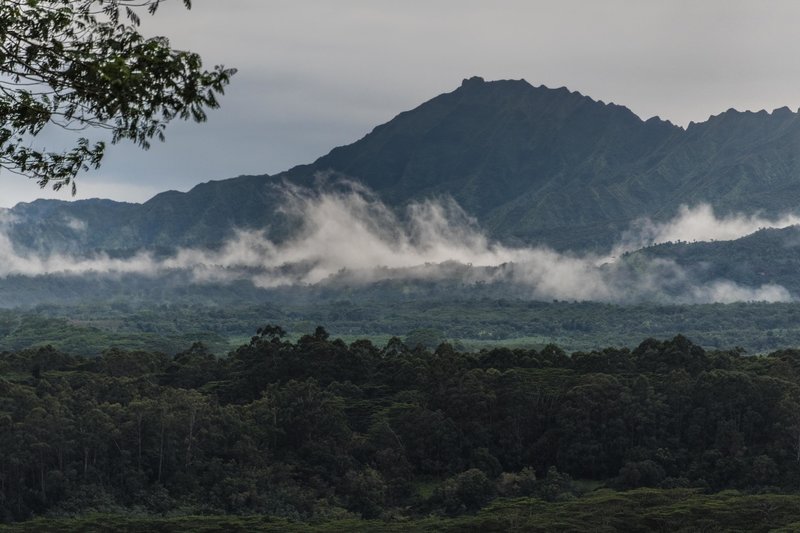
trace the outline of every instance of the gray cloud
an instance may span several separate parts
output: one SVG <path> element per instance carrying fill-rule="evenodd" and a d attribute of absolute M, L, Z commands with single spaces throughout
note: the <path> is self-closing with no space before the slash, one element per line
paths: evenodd
<path fill-rule="evenodd" d="M 633 268 L 604 256 L 561 253 L 542 247 L 510 247 L 491 241 L 472 218 L 450 199 L 412 204 L 402 219 L 369 191 L 354 183 L 337 183 L 321 192 L 285 185 L 285 213 L 297 221 L 298 230 L 292 239 L 277 244 L 267 239 L 262 231 L 242 231 L 218 250 L 182 249 L 166 259 L 143 252 L 127 259 L 115 259 L 102 254 L 84 257 L 16 250 L 5 233 L 0 232 L 0 275 L 136 275 L 157 276 L 174 271 L 189 271 L 195 283 L 223 283 L 244 278 L 263 288 L 297 284 L 367 283 L 385 279 L 457 279 L 464 283 L 499 282 L 517 285 L 523 298 L 611 301 L 664 301 L 675 302 L 788 301 L 794 298 L 785 288 L 770 284 L 749 288 L 721 278 L 700 284 L 672 261 L 652 260 Z M 737 216 L 717 218 L 707 205 L 683 209 L 673 221 L 657 224 L 643 220 L 626 234 L 626 244 L 648 241 L 736 238 L 759 228 L 798 220 L 789 216 L 774 220 Z M 4 219 L 5 228 L 16 221 Z M 80 221 L 74 221 L 76 230 L 80 230 Z M 626 249 L 618 245 L 613 253 Z"/>
<path fill-rule="evenodd" d="M 336 146 L 355 141 L 378 124 L 442 92 L 453 90 L 465 76 L 482 75 L 487 79 L 524 78 L 536 85 L 567 86 L 601 100 L 626 105 L 645 119 L 655 114 L 681 124 L 703 120 L 730 107 L 753 110 L 800 106 L 799 32 L 800 4 L 792 0 L 753 2 L 720 0 L 659 2 L 655 0 L 590 2 L 575 0 L 477 2 L 464 0 L 389 2 L 356 1 L 196 0 L 188 13 L 174 0 L 165 3 L 156 17 L 144 17 L 144 32 L 169 36 L 175 46 L 199 51 L 209 65 L 221 63 L 241 69 L 218 111 L 211 114 L 206 125 L 176 124 L 168 130 L 167 143 L 145 152 L 126 146 L 115 146 L 101 170 L 81 179 L 79 197 L 105 196 L 138 202 L 163 189 L 186 190 L 198 182 L 248 173 L 275 173 L 312 160 Z M 12 174 L 0 173 L 3 189 L 0 205 L 7 206 L 42 195 L 36 185 Z"/>
<path fill-rule="evenodd" d="M 615 257 L 622 253 L 655 244 L 683 241 L 688 242 L 733 240 L 755 232 L 763 228 L 782 228 L 800 224 L 800 216 L 790 213 L 770 217 L 764 214 L 745 215 L 741 213 L 718 217 L 711 206 L 707 204 L 699 204 L 692 207 L 683 204 L 674 218 L 665 222 L 654 222 L 648 218 L 642 218 L 633 222 L 630 229 L 623 232 L 619 243 L 611 254 Z"/>

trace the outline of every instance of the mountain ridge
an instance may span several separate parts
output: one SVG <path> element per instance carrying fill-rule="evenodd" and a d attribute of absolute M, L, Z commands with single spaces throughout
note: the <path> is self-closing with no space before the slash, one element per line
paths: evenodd
<path fill-rule="evenodd" d="M 729 110 L 683 128 L 654 116 L 645 121 L 623 105 L 603 102 L 565 88 L 535 87 L 524 80 L 487 81 L 473 76 L 452 91 L 435 97 L 375 128 L 354 143 L 337 147 L 314 161 L 274 175 L 248 175 L 202 183 L 187 192 L 166 191 L 141 204 L 115 203 L 46 204 L 47 210 L 20 204 L 9 211 L 21 220 L 9 228 L 13 239 L 19 246 L 60 250 L 130 250 L 150 247 L 217 246 L 238 229 L 269 229 L 271 238 L 281 239 L 291 234 L 291 223 L 279 213 L 283 198 L 275 186 L 285 182 L 314 189 L 318 174 L 346 177 L 364 184 L 393 209 L 431 197 L 452 196 L 495 240 L 517 244 L 545 244 L 558 249 L 600 249 L 610 246 L 633 220 L 643 217 L 663 220 L 673 215 L 681 204 L 709 203 L 721 213 L 789 210 L 800 204 L 800 118 L 787 107 L 755 112 Z M 85 221 L 84 235 L 63 226 L 65 218 Z"/>

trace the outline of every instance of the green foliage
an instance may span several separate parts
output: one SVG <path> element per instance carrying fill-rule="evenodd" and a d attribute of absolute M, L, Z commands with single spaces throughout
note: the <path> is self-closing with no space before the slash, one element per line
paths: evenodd
<path fill-rule="evenodd" d="M 55 189 L 71 184 L 75 193 L 74 177 L 80 172 L 99 165 L 105 150 L 104 142 L 93 144 L 86 138 L 77 139 L 74 148 L 62 153 L 44 151 L 31 147 L 30 139 L 50 125 L 71 130 L 97 128 L 110 131 L 111 142 L 129 140 L 146 149 L 153 137 L 163 140 L 166 123 L 175 118 L 205 121 L 206 109 L 219 107 L 217 99 L 235 71 L 218 66 L 213 71 L 204 71 L 198 54 L 172 49 L 164 37 L 145 38 L 137 31 L 140 21 L 138 10 L 143 8 L 154 14 L 162 0 L 10 0 L 0 3 L 0 39 L 3 49 L 0 60 L 0 167 L 34 177 L 42 187 L 51 183 Z M 190 7 L 190 0 L 184 0 L 185 7 Z"/>
<path fill-rule="evenodd" d="M 435 491 L 433 495 L 433 500 L 443 507 L 447 514 L 456 515 L 478 510 L 492 499 L 495 490 L 494 485 L 480 469 L 470 469 L 444 481 Z"/>
<path fill-rule="evenodd" d="M 602 532 L 625 531 L 667 531 L 688 532 L 701 530 L 746 532 L 753 531 L 764 532 L 783 527 L 789 530 L 797 525 L 796 508 L 798 495 L 751 495 L 730 491 L 710 495 L 687 489 L 668 490 L 640 489 L 628 492 L 614 492 L 607 489 L 596 491 L 581 498 L 552 503 L 528 499 L 498 500 L 473 518 L 459 520 L 451 526 L 450 530 L 461 528 L 477 531 L 597 531 Z"/>
<path fill-rule="evenodd" d="M 688 489 L 642 489 L 621 493 L 603 489 L 577 499 L 549 503 L 538 499 L 521 498 L 497 500 L 476 514 L 457 517 L 422 517 L 409 520 L 358 520 L 342 518 L 311 522 L 296 522 L 265 516 L 205 516 L 149 517 L 131 515 L 93 514 L 78 518 L 60 518 L 38 519 L 19 524 L 0 526 L 2 532 L 28 532 L 49 531 L 63 533 L 110 530 L 144 532 L 194 531 L 347 533 L 351 531 L 382 532 L 531 531 L 535 532 L 570 531 L 612 532 L 619 531 L 671 531 L 687 533 L 700 530 L 742 532 L 790 532 L 798 529 L 797 509 L 800 504 L 800 495 L 755 495 L 729 491 L 711 495 Z"/>
<path fill-rule="evenodd" d="M 621 488 L 628 489 L 642 487 L 656 487 L 660 485 L 665 478 L 665 471 L 659 464 L 651 460 L 644 460 L 646 461 L 630 462 L 626 463 L 620 470 L 616 483 Z"/>
<path fill-rule="evenodd" d="M 112 298 L 112 303 L 85 301 L 71 305 L 40 305 L 31 310 L 0 310 L 0 349 L 16 350 L 49 344 L 74 355 L 95 355 L 112 346 L 124 349 L 175 353 L 200 340 L 213 354 L 220 356 L 252 338 L 252 325 L 265 322 L 285 324 L 288 339 L 296 340 L 320 323 L 326 323 L 330 332 L 348 342 L 368 338 L 381 346 L 398 333 L 419 328 L 420 324 L 428 323 L 462 351 L 488 351 L 482 357 L 496 369 L 532 365 L 522 359 L 530 348 L 540 349 L 551 342 L 575 354 L 585 371 L 622 371 L 630 360 L 615 358 L 616 351 L 593 355 L 604 346 L 636 347 L 643 338 L 667 339 L 681 333 L 705 349 L 727 349 L 739 347 L 751 354 L 771 352 L 783 346 L 800 345 L 800 303 L 746 303 L 690 305 L 620 305 L 586 302 L 542 302 L 514 299 L 503 299 L 479 293 L 416 295 L 411 300 L 392 290 L 365 289 L 362 293 L 351 293 L 352 300 L 342 301 L 336 293 L 327 297 L 317 289 L 263 292 L 232 288 L 226 293 L 201 290 L 199 300 L 181 298 L 164 305 L 133 298 L 127 301 Z M 63 280 L 53 280 L 46 291 L 56 293 L 64 288 Z M 576 320 L 589 326 L 584 330 L 569 329 L 568 324 Z M 100 283 L 91 290 L 103 296 Z M 347 318 L 351 311 L 361 318 Z M 23 283 L 19 290 L 31 288 Z"/>
<path fill-rule="evenodd" d="M 800 293 L 800 281 L 796 275 L 800 266 L 800 249 L 797 245 L 800 238 L 800 226 L 791 226 L 779 229 L 775 228 L 762 229 L 750 235 L 735 240 L 688 243 L 684 242 L 663 244 L 646 248 L 626 255 L 624 261 L 631 264 L 644 260 L 667 260 L 674 261 L 692 278 L 701 283 L 723 279 L 747 286 L 755 287 L 770 283 L 780 285 L 794 294 Z"/>
<path fill-rule="evenodd" d="M 103 328 L 84 324 L 73 319 L 59 318 L 49 318 L 35 314 L 0 311 L 0 350 L 18 350 L 41 347 L 49 345 L 64 353 L 87 356 L 95 356 L 110 348 L 115 348 L 132 351 L 145 351 L 176 352 L 183 349 L 192 342 L 200 340 L 216 353 L 226 353 L 230 347 L 226 339 L 218 333 L 196 331 L 180 332 L 173 330 L 159 334 L 158 328 L 145 325 L 140 328 L 130 327 L 126 330 L 111 330 L 107 325 L 108 315 L 101 317 Z"/>
<path fill-rule="evenodd" d="M 409 332 L 404 339 L 405 344 L 410 347 L 422 346 L 423 348 L 432 349 L 436 348 L 440 344 L 445 341 L 445 339 L 441 331 L 431 328 L 421 328 Z"/>
<path fill-rule="evenodd" d="M 645 340 L 634 350 L 610 348 L 571 356 L 556 346 L 463 353 L 444 343 L 433 352 L 408 348 L 395 338 L 381 348 L 364 339 L 347 345 L 320 327 L 292 342 L 281 327 L 268 325 L 226 358 L 213 357 L 201 343 L 174 355 L 109 349 L 93 359 L 69 355 L 50 347 L 0 353 L 0 522 L 16 522 L 44 516 L 54 519 L 53 527 L 91 529 L 92 513 L 109 513 L 111 522 L 150 529 L 177 525 L 138 517 L 186 515 L 186 522 L 255 524 L 268 529 L 296 522 L 334 531 L 358 525 L 379 529 L 397 519 L 421 529 L 527 527 L 530 507 L 555 529 L 572 529 L 577 515 L 611 528 L 619 525 L 617 515 L 655 527 L 704 522 L 699 508 L 718 505 L 728 496 L 709 496 L 687 490 L 795 493 L 799 490 L 800 394 L 800 354 L 789 349 L 758 357 L 745 357 L 738 350 L 707 352 L 680 335 L 668 341 Z M 755 521 L 746 500 L 741 510 L 721 512 L 721 520 Z M 189 518 L 198 515 L 267 515 L 271 521 L 251 523 L 249 518 Z M 625 489 L 648 487 L 664 489 L 626 493 L 586 492 L 605 485 Z M 584 501 L 605 508 L 609 516 L 601 516 Z M 785 525 L 780 511 L 775 511 L 775 525 Z"/>

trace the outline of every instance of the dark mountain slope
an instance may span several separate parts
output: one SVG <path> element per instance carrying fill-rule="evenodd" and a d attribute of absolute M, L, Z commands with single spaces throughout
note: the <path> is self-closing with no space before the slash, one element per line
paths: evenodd
<path fill-rule="evenodd" d="M 212 181 L 197 186 L 187 193 L 172 191 L 159 194 L 144 204 L 125 224 L 137 231 L 136 237 L 139 242 L 152 246 L 169 246 L 179 242 L 189 245 L 216 243 L 229 237 L 233 228 L 264 228 L 274 222 L 280 197 L 270 185 L 276 181 L 265 176 L 246 176 L 220 181 Z"/>
<path fill-rule="evenodd" d="M 356 143 L 335 149 L 309 166 L 297 167 L 285 175 L 300 180 L 316 171 L 332 170 L 361 180 L 395 206 L 416 199 L 444 194 L 452 195 L 467 211 L 474 215 L 496 236 L 529 242 L 541 239 L 555 243 L 560 239 L 551 230 L 598 223 L 622 222 L 642 213 L 641 205 L 655 193 L 647 189 L 620 190 L 618 185 L 640 161 L 682 130 L 658 119 L 643 122 L 625 107 L 604 104 L 565 89 L 535 88 L 523 80 L 488 82 L 473 77 L 452 93 L 443 94 L 381 126 Z"/>
<path fill-rule="evenodd" d="M 757 113 L 729 110 L 700 124 L 692 124 L 683 132 L 661 148 L 653 157 L 659 161 L 644 176 L 644 184 L 655 184 L 661 179 L 674 183 L 675 189 L 661 208 L 653 211 L 653 215 L 664 214 L 671 215 L 675 205 L 681 203 L 709 202 L 720 212 L 794 211 L 800 202 L 800 116 L 785 107 L 770 113 L 763 111 Z"/>
<path fill-rule="evenodd" d="M 755 286 L 770 283 L 782 285 L 796 295 L 800 294 L 800 226 L 791 226 L 783 229 L 767 228 L 737 240 L 688 243 L 667 243 L 649 247 L 624 256 L 623 260 L 633 264 L 641 260 L 656 259 L 666 259 L 674 261 L 692 275 L 693 279 L 704 281 L 723 279 L 733 281 L 742 285 Z"/>
<path fill-rule="evenodd" d="M 657 118 L 643 121 L 625 107 L 603 103 L 569 90 L 534 87 L 524 81 L 486 81 L 472 77 L 453 92 L 442 94 L 380 126 L 354 144 L 337 148 L 311 164 L 299 166 L 276 176 L 247 176 L 202 184 L 186 193 L 166 192 L 141 205 L 96 201 L 69 203 L 48 201 L 22 204 L 13 210 L 19 222 L 11 227 L 17 244 L 64 249 L 105 249 L 122 253 L 142 247 L 215 246 L 231 235 L 235 228 L 270 228 L 273 236 L 284 237 L 291 227 L 279 213 L 282 198 L 274 186 L 284 181 L 314 187 L 319 173 L 333 173 L 361 181 L 377 192 L 386 203 L 401 210 L 408 201 L 443 195 L 453 196 L 494 238 L 517 243 L 545 243 L 560 249 L 602 248 L 611 245 L 622 231 L 637 217 L 669 218 L 681 204 L 710 203 L 721 211 L 788 211 L 800 204 L 800 118 L 785 107 L 772 113 L 726 112 L 684 130 Z"/>
<path fill-rule="evenodd" d="M 79 253 L 102 248 L 109 248 L 109 243 L 126 239 L 124 224 L 143 206 L 136 204 L 97 199 L 83 200 L 71 202 L 41 199 L 30 203 L 18 203 L 11 211 L 13 223 L 6 227 L 14 243 L 20 248 L 52 250 L 58 252 Z"/>
<path fill-rule="evenodd" d="M 215 246 L 231 236 L 234 229 L 261 229 L 275 222 L 280 196 L 272 185 L 277 181 L 265 176 L 245 176 L 200 184 L 186 193 L 170 191 L 159 194 L 143 204 L 130 204 L 97 199 L 73 202 L 45 200 L 19 204 L 11 211 L 17 222 L 8 227 L 13 241 L 20 247 L 73 252 L 103 250 L 113 254 L 127 255 L 143 247 L 154 249 L 170 249 L 177 246 Z"/>
<path fill-rule="evenodd" d="M 711 203 L 719 212 L 793 211 L 800 203 L 800 117 L 786 108 L 755 113 L 730 110 L 684 130 L 657 118 L 643 121 L 625 107 L 606 104 L 567 90 L 534 87 L 524 81 L 485 82 L 473 77 L 454 92 L 443 94 L 381 126 L 356 143 L 335 149 L 311 165 L 298 167 L 282 175 L 308 184 L 314 172 L 331 170 L 362 180 L 395 206 L 422 197 L 449 194 L 478 219 L 496 239 L 529 243 L 543 242 L 561 249 L 609 246 L 632 220 L 644 216 L 662 219 L 673 216 L 681 204 Z"/>

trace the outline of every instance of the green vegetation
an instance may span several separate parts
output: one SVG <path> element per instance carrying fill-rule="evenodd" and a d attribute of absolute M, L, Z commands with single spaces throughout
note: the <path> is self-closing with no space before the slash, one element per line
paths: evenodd
<path fill-rule="evenodd" d="M 518 530 L 688 530 L 692 527 L 751 530 L 796 526 L 800 487 L 800 351 L 784 350 L 760 357 L 745 357 L 738 351 L 706 351 L 680 336 L 668 341 L 646 340 L 633 350 L 611 348 L 568 355 L 554 344 L 538 350 L 498 348 L 465 354 L 444 343 L 432 351 L 421 346 L 411 349 L 395 337 L 380 349 L 365 339 L 346 344 L 319 328 L 291 343 L 278 326 L 265 326 L 246 344 L 220 360 L 199 343 L 174 356 L 112 349 L 93 359 L 67 355 L 49 347 L 0 354 L 0 520 L 15 530 L 85 531 L 110 529 L 164 531 L 182 528 L 241 530 Z"/>
<path fill-rule="evenodd" d="M 625 492 L 617 492 L 605 489 L 579 498 L 556 502 L 528 498 L 500 499 L 475 514 L 456 518 L 434 517 L 399 520 L 332 519 L 314 522 L 302 522 L 259 516 L 187 516 L 164 518 L 137 516 L 94 514 L 79 518 L 53 519 L 37 519 L 13 525 L 0 526 L 0 532 L 35 532 L 44 531 L 78 533 L 101 531 L 153 532 L 189 531 L 196 532 L 276 532 L 347 533 L 354 531 L 374 532 L 523 531 L 550 532 L 554 531 L 633 532 L 668 531 L 672 532 L 719 531 L 739 532 L 796 531 L 800 526 L 797 513 L 800 502 L 799 495 L 751 494 L 729 491 L 713 494 L 704 494 L 692 489 L 637 489 Z"/>
<path fill-rule="evenodd" d="M 55 190 L 70 184 L 75 193 L 74 177 L 79 173 L 99 166 L 105 151 L 104 141 L 93 144 L 85 137 L 74 140 L 74 147 L 64 152 L 52 152 L 35 148 L 30 140 L 46 128 L 60 127 L 71 133 L 92 128 L 106 132 L 112 142 L 128 140 L 146 149 L 153 138 L 163 140 L 166 124 L 176 118 L 205 121 L 207 109 L 219 107 L 217 99 L 235 71 L 217 66 L 211 71 L 203 70 L 199 55 L 190 52 L 172 49 L 164 37 L 146 38 L 138 32 L 141 13 L 155 13 L 162 0 L 11 0 L 0 3 L 0 41 L 3 52 L 0 56 L 0 76 L 3 80 L 0 97 L 0 167 L 35 178 L 42 187 L 50 183 Z M 191 0 L 183 0 L 185 6 L 190 8 Z"/>
<path fill-rule="evenodd" d="M 779 229 L 774 228 L 764 229 L 742 238 L 730 241 L 667 243 L 646 248 L 627 255 L 626 260 L 632 264 L 641 260 L 664 259 L 673 261 L 682 267 L 690 277 L 700 283 L 720 279 L 729 280 L 745 286 L 755 287 L 770 283 L 780 285 L 787 289 L 793 294 L 800 294 L 800 278 L 796 275 L 800 268 L 800 226 L 791 226 Z"/>
<path fill-rule="evenodd" d="M 111 331 L 85 325 L 63 318 L 45 318 L 38 315 L 14 313 L 0 313 L 0 350 L 19 350 L 50 345 L 60 351 L 67 353 L 95 356 L 110 348 L 118 348 L 134 351 L 159 351 L 167 353 L 176 353 L 197 341 L 201 341 L 216 353 L 226 353 L 231 347 L 226 339 L 218 334 L 199 331 L 183 334 L 176 332 L 165 335 L 146 331 Z"/>
<path fill-rule="evenodd" d="M 270 303 L 197 303 L 161 305 L 120 301 L 60 306 L 42 305 L 29 310 L 0 310 L 0 350 L 17 350 L 49 344 L 72 355 L 96 356 L 109 347 L 175 353 L 200 340 L 212 353 L 222 356 L 251 338 L 252 324 L 262 321 L 284 324 L 292 340 L 313 332 L 316 325 L 324 322 L 331 333 L 349 342 L 365 337 L 382 346 L 395 335 L 413 347 L 418 343 L 431 348 L 445 339 L 462 351 L 477 351 L 498 346 L 513 348 L 539 348 L 555 343 L 569 351 L 601 349 L 606 346 L 635 347 L 643 337 L 670 338 L 681 332 L 705 349 L 743 348 L 748 354 L 764 353 L 788 346 L 800 346 L 800 304 L 745 303 L 692 305 L 619 305 L 585 302 L 538 302 L 515 299 L 477 298 L 432 298 L 412 291 L 401 299 L 397 297 L 398 290 L 373 287 L 359 292 L 349 291 L 350 299 L 342 299 L 343 292 L 334 292 L 329 299 L 319 295 L 314 289 L 269 293 Z"/>

